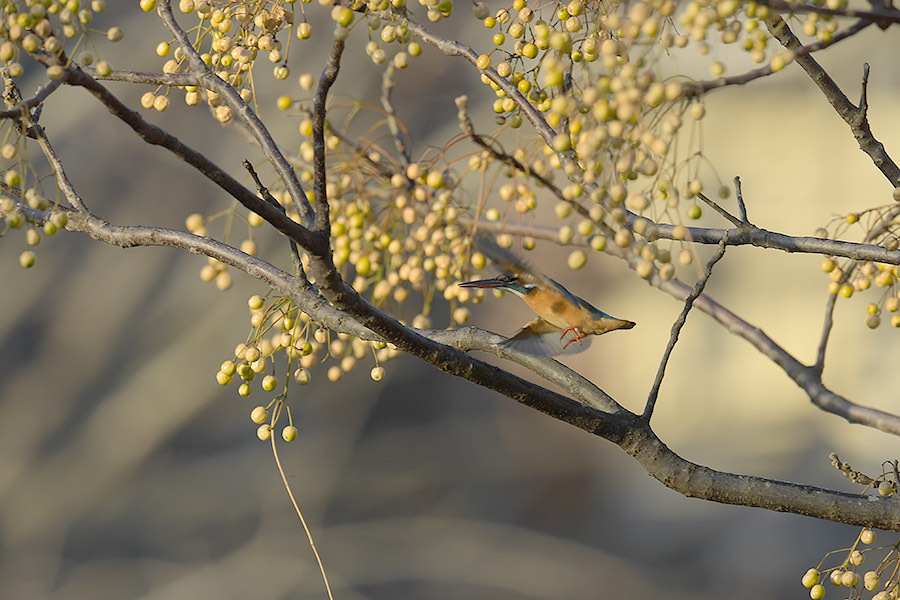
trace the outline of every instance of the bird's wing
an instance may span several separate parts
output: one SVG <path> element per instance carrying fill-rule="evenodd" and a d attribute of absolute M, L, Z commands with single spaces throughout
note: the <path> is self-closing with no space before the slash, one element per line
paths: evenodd
<path fill-rule="evenodd" d="M 572 342 L 565 348 L 566 344 L 575 334 L 570 332 L 562 339 L 563 331 L 543 319 L 538 317 L 527 324 L 513 336 L 505 341 L 501 345 L 518 351 L 537 356 L 555 356 L 565 354 L 575 354 L 586 350 L 591 342 L 591 336 Z"/>
<path fill-rule="evenodd" d="M 579 304 L 585 302 L 567 290 L 561 285 L 532 267 L 531 264 L 508 249 L 503 248 L 498 245 L 492 235 L 481 231 L 476 235 L 475 242 L 480 251 L 493 261 L 501 270 L 517 275 L 525 283 L 533 283 L 545 289 L 556 289 L 573 304 Z"/>

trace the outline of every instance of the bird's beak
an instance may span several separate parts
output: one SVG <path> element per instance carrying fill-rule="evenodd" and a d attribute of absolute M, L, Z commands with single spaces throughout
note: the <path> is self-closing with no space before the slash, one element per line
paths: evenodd
<path fill-rule="evenodd" d="M 490 288 L 496 288 L 508 285 L 509 281 L 498 278 L 493 278 L 491 279 L 486 279 L 467 282 L 459 282 L 457 285 L 461 287 Z"/>

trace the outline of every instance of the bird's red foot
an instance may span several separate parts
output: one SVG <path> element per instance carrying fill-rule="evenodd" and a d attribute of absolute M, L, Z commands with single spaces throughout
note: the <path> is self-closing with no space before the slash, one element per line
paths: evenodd
<path fill-rule="evenodd" d="M 572 343 L 577 341 L 581 346 L 582 344 L 581 340 L 587 336 L 587 334 L 579 332 L 576 326 L 572 326 L 563 331 L 560 339 L 562 340 L 568 332 L 572 332 L 576 335 L 572 339 L 567 342 L 563 347 L 564 351 Z"/>

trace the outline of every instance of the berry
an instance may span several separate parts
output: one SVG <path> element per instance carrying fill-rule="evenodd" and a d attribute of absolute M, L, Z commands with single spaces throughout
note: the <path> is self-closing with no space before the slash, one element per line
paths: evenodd
<path fill-rule="evenodd" d="M 820 574 L 818 570 L 814 568 L 810 568 L 803 577 L 801 581 L 804 587 L 811 588 L 818 584 Z"/>
<path fill-rule="evenodd" d="M 282 431 L 282 437 L 285 442 L 292 442 L 297 438 L 298 432 L 297 428 L 291 425 L 285 427 Z"/>
<path fill-rule="evenodd" d="M 257 406 L 251 411 L 251 415 L 250 417 L 253 422 L 259 424 L 263 423 L 267 420 L 268 416 L 268 412 L 266 408 L 262 406 Z"/>

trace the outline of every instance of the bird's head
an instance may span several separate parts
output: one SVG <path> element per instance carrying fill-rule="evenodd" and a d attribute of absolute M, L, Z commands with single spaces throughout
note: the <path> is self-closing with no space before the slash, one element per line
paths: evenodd
<path fill-rule="evenodd" d="M 504 273 L 494 278 L 458 283 L 459 287 L 469 287 L 499 289 L 509 291 L 520 296 L 526 296 L 530 291 L 536 287 L 534 283 L 524 283 L 517 275 L 509 273 Z"/>

